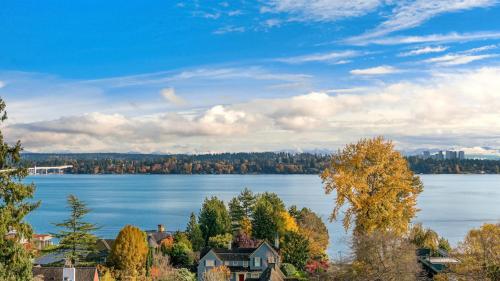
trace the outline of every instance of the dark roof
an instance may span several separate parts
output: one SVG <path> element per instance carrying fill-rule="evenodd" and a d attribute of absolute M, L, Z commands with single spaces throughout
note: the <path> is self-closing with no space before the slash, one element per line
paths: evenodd
<path fill-rule="evenodd" d="M 161 232 L 155 231 L 146 231 L 148 239 L 148 244 L 153 247 L 154 247 L 158 246 L 161 242 L 163 240 L 168 237 L 173 236 L 172 232 L 166 231 Z"/>
<path fill-rule="evenodd" d="M 49 265 L 54 263 L 58 263 L 64 261 L 65 257 L 65 253 L 63 252 L 52 252 L 45 255 L 39 257 L 34 260 L 33 264 L 38 265 Z"/>
<path fill-rule="evenodd" d="M 230 249 L 212 249 L 219 258 L 223 261 L 241 261 L 248 260 L 250 256 L 257 248 L 234 248 Z"/>
<path fill-rule="evenodd" d="M 32 267 L 33 277 L 38 276 L 43 277 L 42 281 L 61 281 L 63 274 L 63 267 Z M 96 273 L 96 267 L 76 267 L 76 281 L 93 281 Z"/>

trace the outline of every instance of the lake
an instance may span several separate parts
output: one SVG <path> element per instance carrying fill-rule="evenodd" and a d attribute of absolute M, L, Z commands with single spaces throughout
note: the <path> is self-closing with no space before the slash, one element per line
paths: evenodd
<path fill-rule="evenodd" d="M 26 178 L 25 182 L 34 182 L 37 187 L 35 199 L 43 201 L 41 207 L 28 216 L 28 220 L 33 226 L 37 233 L 55 232 L 55 228 L 51 223 L 59 222 L 67 217 L 66 202 L 67 195 L 74 194 L 87 203 L 92 210 L 86 219 L 103 227 L 96 233 L 102 238 L 114 238 L 121 228 L 128 223 L 147 229 L 155 229 L 157 224 L 164 224 L 168 230 L 185 229 L 190 212 L 198 212 L 206 196 L 217 196 L 226 202 L 246 187 L 257 193 L 267 191 L 277 193 L 288 206 L 295 204 L 300 207 L 308 207 L 321 215 L 328 227 L 330 234 L 329 255 L 334 259 L 348 252 L 348 236 L 339 222 L 331 223 L 327 220 L 333 206 L 333 196 L 326 196 L 323 191 L 321 180 L 316 175 L 37 175 Z M 425 188 L 418 201 L 419 212 L 415 222 L 422 222 L 425 227 L 430 227 L 446 238 L 454 245 L 464 237 L 468 230 L 487 222 L 500 222 L 500 175 L 421 175 Z"/>

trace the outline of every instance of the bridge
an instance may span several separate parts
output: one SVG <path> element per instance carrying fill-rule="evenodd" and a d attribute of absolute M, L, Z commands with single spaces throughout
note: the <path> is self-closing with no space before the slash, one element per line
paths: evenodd
<path fill-rule="evenodd" d="M 43 174 L 47 174 L 51 173 L 51 174 L 55 173 L 62 174 L 65 169 L 73 168 L 73 166 L 71 165 L 64 165 L 60 166 L 45 166 L 37 167 L 37 166 L 30 168 L 28 168 L 28 172 L 30 175 Z"/>

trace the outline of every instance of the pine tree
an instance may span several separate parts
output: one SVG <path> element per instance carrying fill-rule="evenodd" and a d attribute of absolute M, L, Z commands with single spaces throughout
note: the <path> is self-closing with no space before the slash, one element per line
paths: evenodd
<path fill-rule="evenodd" d="M 27 280 L 32 280 L 32 267 L 30 253 L 28 253 L 21 243 L 21 239 L 25 238 L 30 239 L 32 235 L 32 229 L 30 225 L 24 221 L 25 216 L 38 207 L 39 203 L 26 202 L 27 199 L 32 199 L 36 187 L 32 184 L 24 184 L 20 181 L 27 176 L 27 170 L 22 168 L 17 167 L 20 161 L 20 152 L 22 149 L 20 141 L 12 146 L 6 143 L 0 131 L 0 234 L 0 275 L 0 280 L 10 281 Z M 7 119 L 4 100 L 0 99 L 0 124 Z M 4 235 L 10 233 L 13 235 Z"/>
<path fill-rule="evenodd" d="M 241 205 L 240 201 L 235 196 L 229 203 L 229 212 L 231 219 L 232 229 L 233 233 L 237 233 L 241 228 L 241 223 L 244 217 L 244 210 Z"/>
<path fill-rule="evenodd" d="M 206 198 L 203 204 L 202 210 L 199 215 L 199 220 L 200 228 L 203 234 L 205 245 L 207 245 L 209 238 L 221 234 L 231 233 L 231 220 L 227 209 L 222 200 L 220 200 L 216 197 L 211 197 L 210 199 Z"/>
<path fill-rule="evenodd" d="M 90 212 L 85 203 L 81 201 L 74 195 L 69 195 L 67 199 L 68 207 L 70 211 L 70 217 L 61 223 L 56 223 L 55 226 L 63 228 L 53 236 L 59 239 L 59 245 L 55 250 L 63 252 L 68 259 L 74 264 L 84 261 L 87 255 L 95 251 L 97 237 L 92 233 L 99 228 L 94 224 L 83 221 L 84 216 Z"/>
<path fill-rule="evenodd" d="M 186 232 L 191 243 L 192 247 L 194 251 L 198 251 L 203 247 L 204 243 L 203 235 L 199 225 L 197 221 L 196 215 L 193 213 L 191 213 L 189 222 L 188 223 L 186 230 Z"/>
<path fill-rule="evenodd" d="M 238 195 L 238 200 L 240 203 L 244 213 L 244 216 L 249 217 L 253 216 L 252 215 L 253 209 L 256 201 L 256 197 L 250 189 L 246 188 L 240 193 L 239 197 Z"/>

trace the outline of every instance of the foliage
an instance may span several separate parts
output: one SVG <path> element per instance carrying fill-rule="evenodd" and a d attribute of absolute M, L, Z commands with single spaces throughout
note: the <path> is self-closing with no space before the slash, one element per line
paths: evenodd
<path fill-rule="evenodd" d="M 160 249 L 163 254 L 168 255 L 170 254 L 174 245 L 174 239 L 172 236 L 168 236 L 160 242 Z"/>
<path fill-rule="evenodd" d="M 242 231 L 240 231 L 240 233 L 235 237 L 234 242 L 235 246 L 241 248 L 254 248 L 258 246 L 260 242 L 256 239 L 254 239 L 249 235 Z"/>
<path fill-rule="evenodd" d="M 225 206 L 223 201 L 218 199 L 217 197 L 211 197 L 210 199 L 206 198 L 203 204 L 202 209 L 199 216 L 199 220 L 200 228 L 203 234 L 203 237 L 205 241 L 205 245 L 207 245 L 210 237 L 217 236 L 215 235 L 230 233 L 231 231 L 231 220 L 228 212 Z"/>
<path fill-rule="evenodd" d="M 438 248 L 443 250 L 449 253 L 450 252 L 452 251 L 452 248 L 448 240 L 442 237 L 440 237 L 438 243 Z"/>
<path fill-rule="evenodd" d="M 455 254 L 461 262 L 452 267 L 452 271 L 456 274 L 459 280 L 476 280 L 493 281 L 500 280 L 500 224 L 484 224 L 478 229 L 473 229 L 469 231 L 463 242 L 460 243 Z"/>
<path fill-rule="evenodd" d="M 316 259 L 320 259 L 326 255 L 326 251 L 329 243 L 329 235 L 328 230 L 326 226 L 318 215 L 311 210 L 307 208 L 303 208 L 299 211 L 295 206 L 289 207 L 289 213 L 294 216 L 298 224 L 299 232 L 308 238 L 310 246 L 310 252 L 311 258 Z"/>
<path fill-rule="evenodd" d="M 417 156 L 412 156 L 407 158 L 411 169 L 413 171 L 417 174 L 468 174 L 475 173 L 500 174 L 500 160 L 474 159 L 443 159 L 445 160 L 437 159 L 423 159 Z"/>
<path fill-rule="evenodd" d="M 135 277 L 143 275 L 148 251 L 148 246 L 145 233 L 138 228 L 127 224 L 119 233 L 114 243 L 109 257 L 109 261 L 120 274 L 123 277 Z"/>
<path fill-rule="evenodd" d="M 419 276 L 421 269 L 415 254 L 416 247 L 397 233 L 379 231 L 375 231 L 368 234 L 359 234 L 354 236 L 353 248 L 356 260 L 353 262 L 354 280 L 390 280 L 394 281 L 399 280 L 404 281 L 409 280 L 413 281 Z"/>
<path fill-rule="evenodd" d="M 328 261 L 326 260 L 309 260 L 306 265 L 305 268 L 306 272 L 307 272 L 312 275 L 315 274 L 325 272 L 328 270 L 329 266 Z"/>
<path fill-rule="evenodd" d="M 304 269 L 308 259 L 310 250 L 309 247 L 309 242 L 307 238 L 300 234 L 295 232 L 287 232 L 284 237 L 281 249 L 281 253 L 283 260 L 283 262 L 292 264 L 299 269 Z"/>
<path fill-rule="evenodd" d="M 102 281 L 115 281 L 115 278 L 113 277 L 111 272 L 109 271 L 107 271 L 103 274 L 102 274 L 99 280 Z"/>
<path fill-rule="evenodd" d="M 434 231 L 430 229 L 426 229 L 420 224 L 416 224 L 411 228 L 409 238 L 411 243 L 412 243 L 418 248 L 425 248 L 430 249 L 435 252 L 439 247 L 439 238 L 438 234 Z"/>
<path fill-rule="evenodd" d="M 293 264 L 287 263 L 282 263 L 280 268 L 282 272 L 283 272 L 286 277 L 295 277 L 298 273 L 298 272 L 296 268 Z"/>
<path fill-rule="evenodd" d="M 321 175 L 326 193 L 336 192 L 335 206 L 331 215 L 330 220 L 336 220 L 339 212 L 344 205 L 349 205 L 344 213 L 343 225 L 345 229 L 349 228 L 353 219 L 355 223 L 354 233 L 368 233 L 378 230 L 390 230 L 400 234 L 406 233 L 410 220 L 416 215 L 416 198 L 423 188 L 420 179 L 411 172 L 405 159 L 399 152 L 395 151 L 392 142 L 386 141 L 381 137 L 370 139 L 363 139 L 355 144 L 350 144 L 336 154 L 332 155 L 330 165 Z"/>
<path fill-rule="evenodd" d="M 203 274 L 203 281 L 228 281 L 230 278 L 231 273 L 228 267 L 221 265 L 223 266 L 219 266 L 215 267 L 208 271 Z"/>
<path fill-rule="evenodd" d="M 189 267 L 193 264 L 194 260 L 194 255 L 192 251 L 189 247 L 189 246 L 182 242 L 179 242 L 174 244 L 171 251 L 170 256 L 172 264 L 177 267 Z"/>
<path fill-rule="evenodd" d="M 185 268 L 181 268 L 176 271 L 176 277 L 175 281 L 196 281 L 196 275 Z"/>
<path fill-rule="evenodd" d="M 212 248 L 229 248 L 229 246 L 232 242 L 232 235 L 228 233 L 227 234 L 219 235 L 213 236 L 215 237 L 210 237 L 209 240 L 208 246 Z"/>
<path fill-rule="evenodd" d="M 240 232 L 246 233 L 247 235 L 251 236 L 252 234 L 252 222 L 250 218 L 246 217 L 244 217 L 241 222 L 240 225 Z"/>
<path fill-rule="evenodd" d="M 13 145 L 10 145 L 4 141 L 3 133 L 0 130 L 0 171 L 0 212 L 0 280 L 12 281 L 17 280 L 31 280 L 32 276 L 30 254 L 20 243 L 22 238 L 30 238 L 32 234 L 32 228 L 24 219 L 29 213 L 38 207 L 39 203 L 31 201 L 36 187 L 32 184 L 24 184 L 20 181 L 27 176 L 27 170 L 22 168 L 13 168 L 20 165 L 20 153 L 22 149 L 20 141 Z M 7 118 L 4 101 L 0 97 L 0 123 L 3 123 Z M 15 236 L 5 235 L 10 232 Z"/>
<path fill-rule="evenodd" d="M 250 189 L 246 188 L 239 194 L 238 198 L 237 198 L 241 205 L 241 207 L 243 211 L 243 216 L 247 218 L 251 217 L 254 205 L 255 205 L 256 197 Z"/>
<path fill-rule="evenodd" d="M 60 223 L 54 225 L 62 229 L 53 236 L 59 240 L 59 244 L 56 250 L 63 251 L 68 259 L 74 264 L 84 261 L 88 254 L 96 251 L 95 246 L 98 238 L 92 233 L 99 228 L 94 224 L 82 221 L 84 218 L 90 211 L 84 202 L 80 200 L 74 195 L 69 195 L 67 199 L 68 209 L 70 210 L 70 214 L 69 218 Z"/>
<path fill-rule="evenodd" d="M 175 243 L 182 243 L 186 245 L 191 251 L 192 249 L 192 245 L 186 233 L 178 231 L 176 232 L 175 232 L 173 237 Z"/>
<path fill-rule="evenodd" d="M 188 237 L 194 251 L 198 251 L 203 247 L 204 243 L 203 235 L 194 213 L 191 213 L 189 222 L 187 226 L 186 231 Z"/>
<path fill-rule="evenodd" d="M 297 232 L 299 229 L 296 221 L 294 217 L 292 217 L 287 211 L 283 211 L 282 210 L 281 215 L 283 222 L 283 230 L 288 232 L 289 231 L 293 232 Z"/>
<path fill-rule="evenodd" d="M 241 227 L 241 223 L 244 217 L 244 212 L 243 207 L 242 207 L 240 202 L 237 197 L 234 197 L 229 203 L 229 212 L 231 219 L 232 229 L 233 233 L 237 232 L 239 231 Z"/>
<path fill-rule="evenodd" d="M 267 192 L 259 195 L 255 204 L 253 212 L 252 229 L 253 237 L 259 239 L 266 239 L 271 242 L 275 239 L 277 235 L 284 235 L 284 222 L 282 214 L 286 210 L 283 202 L 276 194 Z"/>

